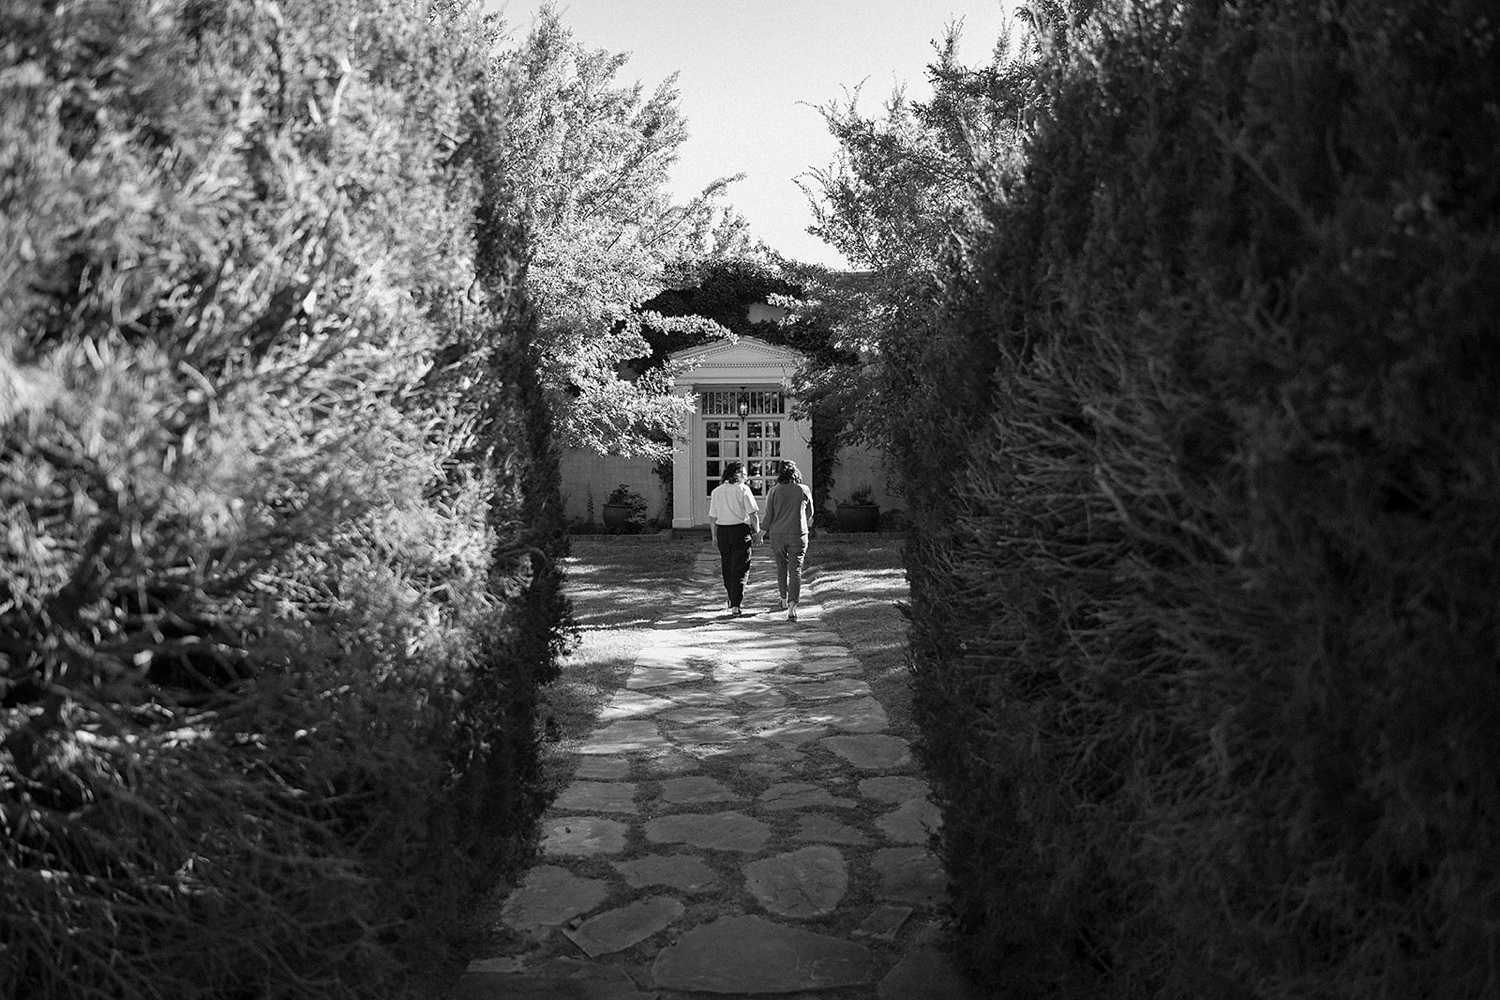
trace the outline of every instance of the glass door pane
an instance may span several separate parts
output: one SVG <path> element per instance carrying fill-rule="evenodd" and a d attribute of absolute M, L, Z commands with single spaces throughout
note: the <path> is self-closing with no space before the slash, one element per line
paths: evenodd
<path fill-rule="evenodd" d="M 758 420 L 747 422 L 747 468 L 748 482 L 756 496 L 765 496 L 775 484 L 777 475 L 781 469 L 781 438 L 782 420 Z"/>
<path fill-rule="evenodd" d="M 703 495 L 709 495 L 721 483 L 724 464 L 731 460 L 741 460 L 745 452 L 744 431 L 743 422 L 735 420 L 706 420 L 704 424 L 705 458 L 702 483 Z"/>

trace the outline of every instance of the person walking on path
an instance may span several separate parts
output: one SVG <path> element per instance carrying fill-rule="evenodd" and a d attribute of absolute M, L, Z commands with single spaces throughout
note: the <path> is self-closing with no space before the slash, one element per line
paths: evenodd
<path fill-rule="evenodd" d="M 777 570 L 778 588 L 782 610 L 786 610 L 788 621 L 797 621 L 797 607 L 800 597 L 802 570 L 814 517 L 814 506 L 811 491 L 802 481 L 800 471 L 794 462 L 785 461 L 777 477 L 777 484 L 770 492 L 766 510 L 766 531 Z"/>
<path fill-rule="evenodd" d="M 742 462 L 730 461 L 725 464 L 721 482 L 711 494 L 708 518 L 712 537 L 720 553 L 723 581 L 727 594 L 728 609 L 732 615 L 741 615 L 744 589 L 748 579 L 754 536 L 759 532 L 760 512 L 757 499 L 745 482 L 744 468 Z"/>

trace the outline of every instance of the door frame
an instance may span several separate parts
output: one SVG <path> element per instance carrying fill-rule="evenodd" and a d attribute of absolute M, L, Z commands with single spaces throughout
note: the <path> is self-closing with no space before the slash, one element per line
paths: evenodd
<path fill-rule="evenodd" d="M 795 400 L 788 393 L 796 368 L 806 360 L 798 351 L 742 335 L 736 342 L 721 341 L 674 352 L 673 359 L 689 367 L 674 380 L 674 392 L 682 401 L 682 416 L 673 435 L 673 526 L 680 529 L 707 525 L 708 496 L 705 485 L 704 395 L 735 393 L 779 393 L 783 400 L 783 412 L 777 414 L 753 413 L 781 421 L 781 458 L 797 462 L 806 480 L 812 477 L 811 420 L 792 418 Z M 719 415 L 738 414 L 732 409 Z"/>

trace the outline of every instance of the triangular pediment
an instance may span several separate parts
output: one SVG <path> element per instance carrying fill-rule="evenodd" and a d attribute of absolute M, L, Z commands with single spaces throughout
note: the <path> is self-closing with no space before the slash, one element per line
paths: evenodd
<path fill-rule="evenodd" d="M 692 371 L 683 377 L 689 380 L 699 379 L 717 372 L 747 374 L 752 373 L 788 375 L 804 362 L 805 356 L 793 349 L 772 344 L 753 337 L 743 336 L 734 341 L 722 340 L 681 350 L 672 354 L 672 360 L 692 364 Z"/>

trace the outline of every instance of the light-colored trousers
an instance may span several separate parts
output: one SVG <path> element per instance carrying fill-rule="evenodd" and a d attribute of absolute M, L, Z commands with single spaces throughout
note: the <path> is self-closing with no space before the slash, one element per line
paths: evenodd
<path fill-rule="evenodd" d="M 777 571 L 778 589 L 781 598 L 795 605 L 799 601 L 803 566 L 808 543 L 808 535 L 804 534 L 794 535 L 771 535 L 770 546 Z"/>

